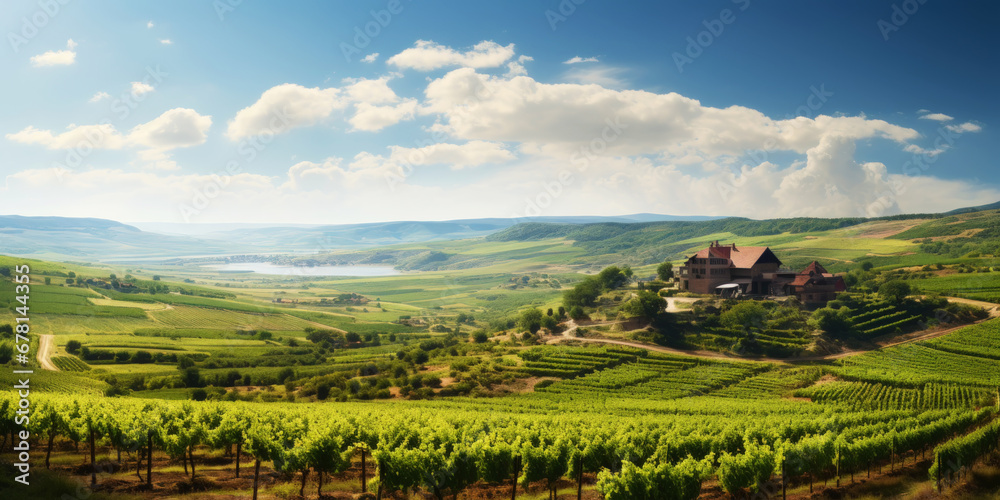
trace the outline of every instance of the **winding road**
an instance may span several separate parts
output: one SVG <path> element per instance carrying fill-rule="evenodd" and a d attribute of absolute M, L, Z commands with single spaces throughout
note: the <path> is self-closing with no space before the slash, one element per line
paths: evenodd
<path fill-rule="evenodd" d="M 59 371 L 59 368 L 52 363 L 51 358 L 52 353 L 55 349 L 54 336 L 50 334 L 39 335 L 39 344 L 37 358 L 42 369 L 53 371 Z"/>
<path fill-rule="evenodd" d="M 580 327 L 574 320 L 570 320 L 566 323 L 569 327 L 561 335 L 552 337 L 545 343 L 554 344 L 569 340 L 591 343 L 612 344 L 644 349 L 655 352 L 703 358 L 726 359 L 781 363 L 804 361 L 817 361 L 838 359 L 863 354 L 873 350 L 851 350 L 833 354 L 792 358 L 744 358 L 729 356 L 719 352 L 699 350 L 681 350 L 658 345 L 615 339 L 576 337 L 572 334 Z M 1000 305 L 993 303 L 960 298 L 947 297 L 949 301 L 982 307 L 990 314 L 990 318 L 955 327 L 927 332 L 918 332 L 909 337 L 882 344 L 874 350 L 941 337 L 962 328 L 1000 317 Z M 698 299 L 667 298 L 667 312 L 674 312 L 685 311 L 676 307 L 675 301 L 693 301 Z M 590 323 L 582 326 L 605 326 L 618 323 L 613 321 Z"/>

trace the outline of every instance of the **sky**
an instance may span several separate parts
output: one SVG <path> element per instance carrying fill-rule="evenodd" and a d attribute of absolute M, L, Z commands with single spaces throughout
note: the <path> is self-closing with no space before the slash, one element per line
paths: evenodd
<path fill-rule="evenodd" d="M 131 2 L 53 0 L 0 2 L 0 69 L 0 214 L 103 217 L 126 222 L 324 224 L 406 220 L 652 213 L 761 218 L 863 216 L 937 212 L 1000 201 L 993 147 L 999 140 L 1000 33 L 992 25 L 1000 10 L 996 2 L 877 1 L 867 2 L 760 2 L 756 0 L 711 0 L 700 2 L 617 2 L 590 0 L 479 2 L 415 2 L 411 0 L 265 2 L 246 0 Z"/>

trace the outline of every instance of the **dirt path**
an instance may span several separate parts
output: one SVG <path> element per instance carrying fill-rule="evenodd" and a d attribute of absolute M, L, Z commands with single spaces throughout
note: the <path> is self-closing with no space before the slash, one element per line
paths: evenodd
<path fill-rule="evenodd" d="M 666 312 L 671 313 L 683 312 L 684 311 L 688 311 L 691 309 L 685 309 L 677 307 L 677 303 L 692 303 L 700 299 L 695 298 L 675 298 L 671 297 L 666 299 L 667 303 Z"/>
<path fill-rule="evenodd" d="M 959 303 L 981 307 L 989 312 L 991 317 L 1000 317 L 1000 304 L 995 303 L 955 297 L 945 297 L 950 302 Z"/>
<path fill-rule="evenodd" d="M 37 358 L 42 368 L 51 371 L 59 371 L 59 368 L 51 362 L 51 355 L 55 348 L 53 335 L 49 334 L 43 334 L 39 336 L 39 344 Z"/>
<path fill-rule="evenodd" d="M 557 343 L 567 340 L 574 340 L 591 343 L 613 344 L 650 350 L 650 351 L 701 358 L 742 360 L 777 363 L 785 363 L 805 361 L 816 361 L 833 360 L 867 353 L 873 350 L 850 350 L 834 354 L 791 358 L 743 358 L 712 351 L 694 350 L 694 351 L 675 349 L 669 347 L 615 339 L 575 337 L 573 333 L 580 327 L 573 320 L 569 320 L 570 327 L 565 330 L 561 336 L 551 338 L 547 343 Z M 960 326 L 918 334 L 911 337 L 879 345 L 876 350 L 919 341 L 927 340 L 943 336 L 965 327 L 980 323 L 988 319 Z M 1000 317 L 1000 305 L 994 303 L 948 297 L 949 301 L 978 306 L 988 310 L 992 318 Z M 615 322 L 604 322 L 586 326 L 599 326 L 611 324 Z M 668 299 L 668 312 L 672 304 L 671 300 L 675 299 Z"/>

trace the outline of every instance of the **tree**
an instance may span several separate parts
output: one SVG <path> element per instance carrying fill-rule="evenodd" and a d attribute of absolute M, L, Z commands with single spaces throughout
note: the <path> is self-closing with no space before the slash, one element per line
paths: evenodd
<path fill-rule="evenodd" d="M 201 383 L 200 371 L 194 367 L 190 367 L 183 370 L 181 378 L 184 383 L 186 387 L 199 387 Z"/>
<path fill-rule="evenodd" d="M 827 307 L 815 310 L 807 323 L 811 326 L 820 329 L 829 334 L 845 334 L 850 332 L 852 327 L 851 314 L 851 309 L 844 307 L 838 309 L 834 309 Z"/>
<path fill-rule="evenodd" d="M 576 285 L 571 289 L 564 292 L 563 297 L 563 302 L 566 308 L 572 308 L 576 306 L 584 307 L 593 306 L 601 291 L 601 285 L 599 280 L 594 277 L 588 277 Z"/>
<path fill-rule="evenodd" d="M 46 277 L 44 278 L 44 282 L 46 285 L 50 285 L 51 283 L 51 277 Z"/>
<path fill-rule="evenodd" d="M 911 293 L 911 288 L 909 284 L 903 281 L 893 280 L 882 284 L 878 289 L 878 294 L 886 300 L 892 303 L 900 303 L 905 297 Z"/>
<path fill-rule="evenodd" d="M 201 388 L 197 388 L 191 391 L 191 399 L 197 401 L 204 401 L 207 399 L 208 395 L 206 390 Z"/>
<path fill-rule="evenodd" d="M 722 325 L 729 329 L 760 328 L 763 326 L 768 314 L 767 310 L 759 303 L 755 301 L 747 301 L 739 303 L 720 315 L 720 321 Z"/>
<path fill-rule="evenodd" d="M 658 278 L 663 281 L 670 281 L 673 277 L 673 265 L 670 261 L 665 261 L 659 265 L 656 270 Z"/>
<path fill-rule="evenodd" d="M 82 346 L 81 342 L 76 340 L 71 340 L 67 342 L 65 347 L 66 351 L 71 354 L 77 354 L 80 350 Z"/>
<path fill-rule="evenodd" d="M 580 320 L 586 318 L 586 314 L 583 308 L 577 305 L 572 307 L 569 312 L 569 316 L 574 320 Z"/>
<path fill-rule="evenodd" d="M 473 333 L 473 341 L 476 343 L 484 343 L 488 341 L 489 337 L 485 330 L 479 330 Z"/>
<path fill-rule="evenodd" d="M 0 276 L 6 277 L 10 277 L 11 275 L 11 271 L 9 267 L 4 266 L 0 266 Z"/>
<path fill-rule="evenodd" d="M 543 314 L 539 309 L 531 308 L 522 312 L 517 324 L 519 329 L 523 331 L 528 331 L 533 334 L 537 333 L 541 327 Z"/>
<path fill-rule="evenodd" d="M 628 317 L 633 318 L 643 318 L 651 320 L 655 319 L 664 309 L 666 304 L 664 299 L 656 293 L 649 291 L 639 291 L 636 297 L 634 297 L 621 306 L 620 310 Z"/>
<path fill-rule="evenodd" d="M 603 291 L 609 291 L 617 288 L 625 284 L 628 280 L 632 273 L 631 269 L 627 266 L 623 269 L 616 266 L 609 266 L 601 271 L 597 276 L 599 282 Z"/>

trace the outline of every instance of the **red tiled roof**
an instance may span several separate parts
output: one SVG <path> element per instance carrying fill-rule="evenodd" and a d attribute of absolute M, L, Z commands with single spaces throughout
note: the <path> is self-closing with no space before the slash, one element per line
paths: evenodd
<path fill-rule="evenodd" d="M 740 268 L 751 268 L 765 253 L 769 252 L 768 247 L 737 247 L 731 254 L 731 259 L 733 262 L 733 267 Z"/>
<path fill-rule="evenodd" d="M 695 254 L 692 258 L 708 258 L 712 257 L 728 259 L 732 260 L 732 267 L 750 269 L 766 252 L 770 251 L 768 247 L 738 247 L 734 248 L 731 246 L 712 246 L 701 250 Z"/>
<path fill-rule="evenodd" d="M 816 261 L 812 261 L 800 274 L 803 274 L 807 275 L 811 273 L 814 274 L 825 275 L 829 274 L 827 270 L 820 264 Z"/>

